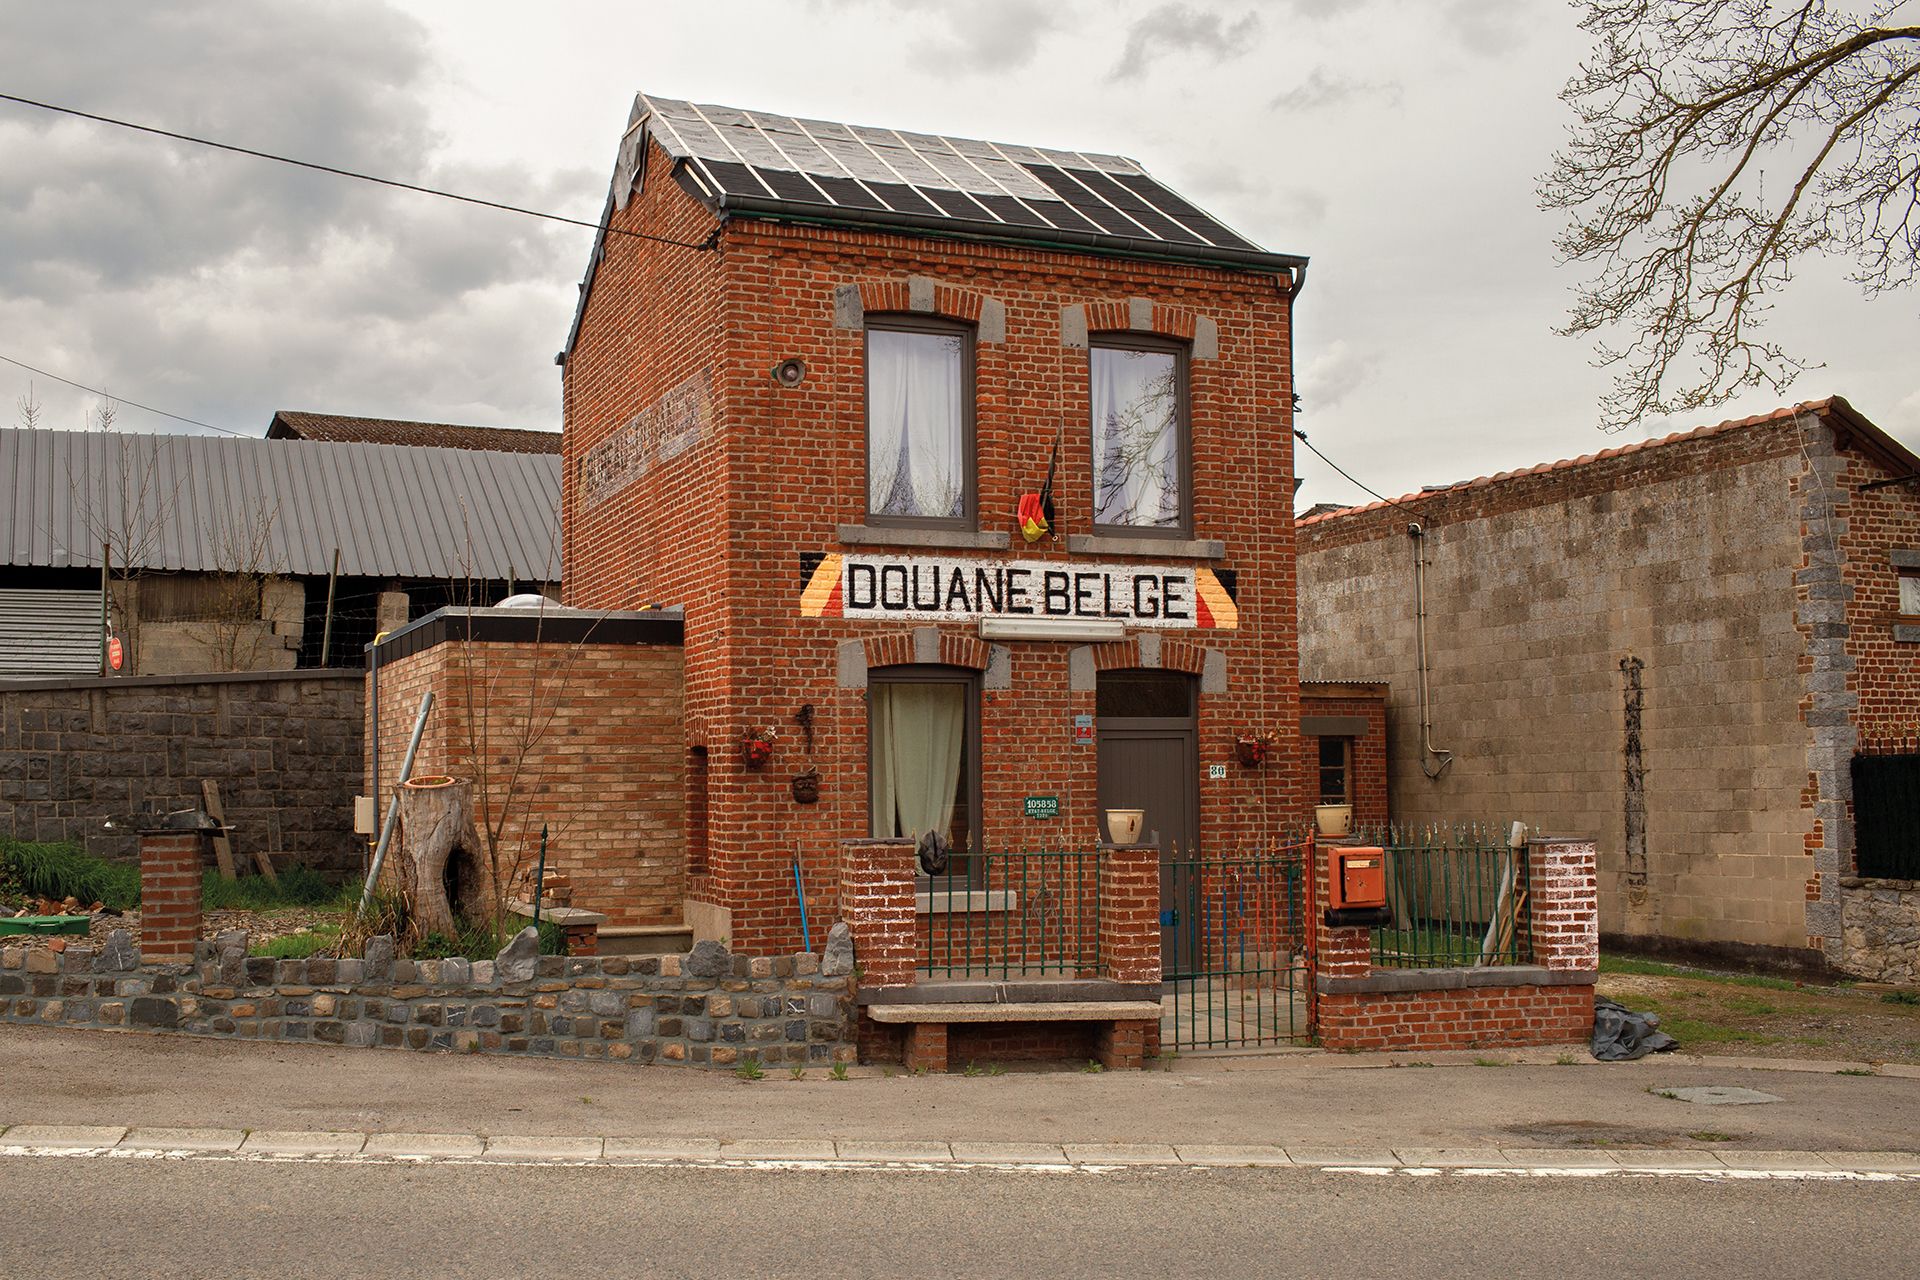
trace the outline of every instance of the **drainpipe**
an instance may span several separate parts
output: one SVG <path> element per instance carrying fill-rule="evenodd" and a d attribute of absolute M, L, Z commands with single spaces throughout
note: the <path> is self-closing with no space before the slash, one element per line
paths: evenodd
<path fill-rule="evenodd" d="M 1412 545 L 1416 586 L 1416 618 L 1419 702 L 1422 751 L 1421 768 L 1429 780 L 1437 780 L 1453 762 L 1453 752 L 1433 746 L 1428 633 L 1428 615 L 1425 593 L 1425 578 L 1424 529 L 1417 521 L 1409 524 L 1407 532 Z"/>

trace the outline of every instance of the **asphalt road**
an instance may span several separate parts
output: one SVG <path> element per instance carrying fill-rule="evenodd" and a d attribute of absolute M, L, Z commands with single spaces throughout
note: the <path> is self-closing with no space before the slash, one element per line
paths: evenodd
<path fill-rule="evenodd" d="M 967 1170 L 954 1172 L 354 1165 L 24 1157 L 0 1157 L 0 1265 L 10 1274 L 50 1277 L 406 1276 L 650 1275 L 913 1276 L 1316 1275 L 1440 1278 L 1448 1275 L 1680 1276 L 1913 1274 L 1909 1235 L 1889 1227 L 1920 1215 L 1920 1185 L 1614 1178 L 1591 1180 L 1372 1176 L 1303 1171 L 1183 1170 L 1069 1174 Z"/>

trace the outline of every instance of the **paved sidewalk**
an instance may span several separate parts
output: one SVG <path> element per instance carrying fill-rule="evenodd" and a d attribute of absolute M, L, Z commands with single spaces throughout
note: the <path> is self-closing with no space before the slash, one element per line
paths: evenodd
<path fill-rule="evenodd" d="M 162 1129 L 260 1133 L 382 1135 L 345 1153 L 359 1159 L 389 1153 L 392 1135 L 451 1135 L 459 1159 L 567 1138 L 574 1158 L 741 1158 L 759 1143 L 765 1159 L 803 1149 L 807 1158 L 859 1159 L 862 1151 L 948 1153 L 957 1161 L 982 1144 L 1043 1144 L 1047 1160 L 1102 1162 L 1119 1146 L 1152 1151 L 1154 1160 L 1198 1163 L 1197 1153 L 1242 1148 L 1304 1164 L 1303 1152 L 1329 1151 L 1343 1163 L 1369 1153 L 1381 1166 L 1406 1165 L 1408 1152 L 1495 1152 L 1511 1166 L 1515 1152 L 1575 1150 L 1595 1159 L 1709 1157 L 1719 1168 L 1761 1152 L 1904 1152 L 1920 1150 L 1920 1082 L 1907 1067 L 1858 1076 L 1844 1064 L 1666 1057 L 1600 1065 L 1572 1052 L 1403 1055 L 1281 1054 L 1232 1058 L 1182 1057 L 1162 1071 L 1091 1074 L 1069 1071 L 923 1077 L 863 1071 L 842 1082 L 814 1070 L 798 1081 L 776 1072 L 759 1081 L 667 1068 L 219 1042 L 174 1037 L 0 1027 L 0 1125 L 110 1125 L 113 1150 Z M 1700 1085 L 1741 1086 L 1780 1099 L 1764 1105 L 1712 1106 L 1664 1097 L 1661 1091 Z"/>

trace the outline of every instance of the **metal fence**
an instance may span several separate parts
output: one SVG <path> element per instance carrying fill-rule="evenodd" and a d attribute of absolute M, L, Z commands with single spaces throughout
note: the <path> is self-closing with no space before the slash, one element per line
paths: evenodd
<path fill-rule="evenodd" d="M 1479 823 L 1418 827 L 1393 827 L 1365 833 L 1386 850 L 1386 885 L 1389 922 L 1373 931 L 1373 963 L 1376 968 L 1437 968 L 1530 963 L 1532 958 L 1528 864 L 1525 848 L 1509 848 L 1501 825 Z"/>
<path fill-rule="evenodd" d="M 933 977 L 1015 978 L 1025 976 L 1095 976 L 1100 968 L 1098 917 L 1101 874 L 1098 853 L 1088 850 L 983 852 L 955 859 L 951 873 L 924 878 L 917 884 L 918 972 Z"/>
<path fill-rule="evenodd" d="M 1163 1044 L 1175 1050 L 1236 1048 L 1302 1042 L 1312 1035 L 1309 958 L 1311 897 L 1308 845 L 1304 840 L 1259 854 L 1215 857 L 1178 853 L 1162 860 Z"/>

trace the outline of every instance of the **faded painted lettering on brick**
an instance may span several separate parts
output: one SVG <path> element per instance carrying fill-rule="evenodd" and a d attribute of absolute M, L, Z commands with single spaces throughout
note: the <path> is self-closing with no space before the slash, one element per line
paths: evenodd
<path fill-rule="evenodd" d="M 976 559 L 933 556 L 827 554 L 811 572 L 801 596 L 800 613 L 806 617 L 823 617 L 955 620 L 989 617 L 1032 617 L 1083 620 L 1117 620 L 1141 627 L 1219 629 L 1237 628 L 1238 612 L 1234 601 L 1212 570 L 1200 567 L 1073 563 L 1057 561 Z"/>

